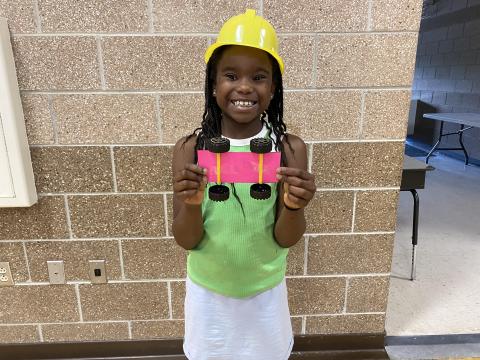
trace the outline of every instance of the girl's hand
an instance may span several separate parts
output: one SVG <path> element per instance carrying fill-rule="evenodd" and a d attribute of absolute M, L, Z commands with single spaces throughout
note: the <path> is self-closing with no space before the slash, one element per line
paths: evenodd
<path fill-rule="evenodd" d="M 175 174 L 173 187 L 174 193 L 182 202 L 189 204 L 198 205 L 202 203 L 205 189 L 208 180 L 206 176 L 207 170 L 194 164 L 186 164 L 183 169 Z"/>
<path fill-rule="evenodd" d="M 314 175 L 302 169 L 286 167 L 281 167 L 277 169 L 277 179 L 283 180 L 285 190 L 283 199 L 286 206 L 290 208 L 296 209 L 305 207 L 314 196 L 316 188 Z"/>

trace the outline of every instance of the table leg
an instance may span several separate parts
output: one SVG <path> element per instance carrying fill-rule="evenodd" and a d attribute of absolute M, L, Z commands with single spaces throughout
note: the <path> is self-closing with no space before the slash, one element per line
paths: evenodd
<path fill-rule="evenodd" d="M 433 147 L 429 152 L 426 157 L 425 163 L 426 162 L 428 165 L 429 158 L 437 148 L 439 145 L 443 136 L 443 128 L 444 122 L 442 121 L 440 121 L 440 132 L 439 137 L 437 141 Z"/>
<path fill-rule="evenodd" d="M 435 151 L 440 150 L 462 150 L 464 154 L 465 160 L 465 165 L 468 165 L 469 161 L 469 157 L 466 149 L 463 142 L 463 134 L 466 130 L 470 130 L 473 126 L 465 127 L 462 123 L 460 130 L 452 132 L 444 133 L 443 132 L 444 121 L 441 121 L 439 138 L 427 155 L 425 161 L 428 165 L 429 158 Z M 459 135 L 459 142 L 461 147 L 452 148 L 448 147 L 444 148 L 437 147 L 441 144 L 441 139 L 451 135 Z"/>
<path fill-rule="evenodd" d="M 411 274 L 411 278 L 412 282 L 415 278 L 416 268 L 416 248 L 418 240 L 418 229 L 419 207 L 419 197 L 417 192 L 414 188 L 409 191 L 412 193 L 414 200 L 413 226 L 412 233 L 412 257 Z"/>
<path fill-rule="evenodd" d="M 465 165 L 468 165 L 469 159 L 468 154 L 465 147 L 463 143 L 463 138 L 464 126 L 462 123 L 459 133 L 459 142 L 464 153 L 465 159 Z"/>

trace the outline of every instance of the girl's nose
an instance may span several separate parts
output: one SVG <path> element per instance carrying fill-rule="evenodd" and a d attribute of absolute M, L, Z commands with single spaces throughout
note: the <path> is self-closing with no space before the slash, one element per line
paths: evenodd
<path fill-rule="evenodd" d="M 248 93 L 252 91 L 253 89 L 251 82 L 250 83 L 249 79 L 242 79 L 240 82 L 238 87 L 237 90 L 242 93 Z"/>

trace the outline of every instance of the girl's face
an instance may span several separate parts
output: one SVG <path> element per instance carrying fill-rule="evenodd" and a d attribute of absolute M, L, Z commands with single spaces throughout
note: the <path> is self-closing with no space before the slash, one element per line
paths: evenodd
<path fill-rule="evenodd" d="M 256 122 L 260 116 L 268 107 L 275 88 L 273 82 L 271 61 L 266 52 L 258 49 L 242 46 L 230 46 L 223 51 L 217 65 L 215 81 L 214 85 L 216 101 L 221 110 L 223 115 L 222 121 L 226 125 L 245 125 L 256 126 L 258 132 L 258 125 Z"/>

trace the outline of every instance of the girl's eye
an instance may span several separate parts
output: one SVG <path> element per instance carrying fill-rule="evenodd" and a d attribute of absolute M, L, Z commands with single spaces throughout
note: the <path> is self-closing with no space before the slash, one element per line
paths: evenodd
<path fill-rule="evenodd" d="M 232 73 L 229 73 L 225 74 L 225 76 L 226 77 L 230 80 L 236 80 L 236 75 Z"/>
<path fill-rule="evenodd" d="M 259 75 L 255 75 L 254 78 L 255 81 L 266 79 L 266 76 L 262 74 L 257 74 Z"/>

